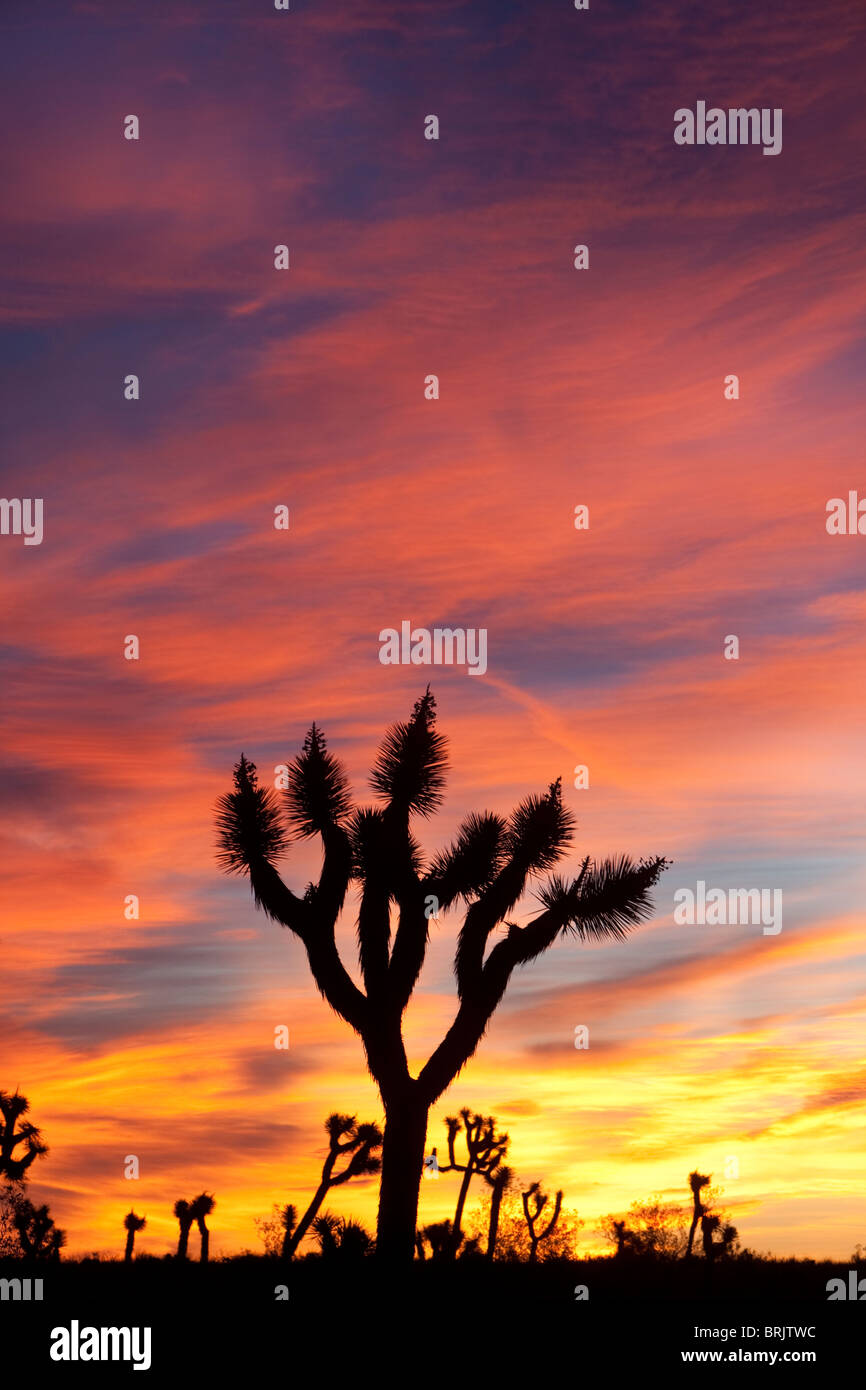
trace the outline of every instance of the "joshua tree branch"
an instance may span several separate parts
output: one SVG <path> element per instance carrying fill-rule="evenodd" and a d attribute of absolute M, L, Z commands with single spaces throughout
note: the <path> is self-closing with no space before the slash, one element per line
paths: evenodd
<path fill-rule="evenodd" d="M 362 1035 L 367 1019 L 367 999 L 352 981 L 341 960 L 336 946 L 333 924 L 319 920 L 315 904 L 298 898 L 286 887 L 275 868 L 264 859 L 250 864 L 250 876 L 256 898 L 271 917 L 298 935 L 306 949 L 311 972 L 318 988 L 331 1007 Z"/>

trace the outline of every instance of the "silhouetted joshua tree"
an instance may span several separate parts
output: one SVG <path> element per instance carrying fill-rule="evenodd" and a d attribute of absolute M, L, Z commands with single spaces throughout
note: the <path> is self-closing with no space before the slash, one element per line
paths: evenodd
<path fill-rule="evenodd" d="M 286 1204 L 280 1212 L 280 1220 L 283 1230 L 283 1237 L 281 1253 L 284 1259 L 290 1258 L 290 1245 L 297 1218 L 296 1207 L 292 1204 Z"/>
<path fill-rule="evenodd" d="M 488 1261 L 493 1261 L 497 1244 L 500 1210 L 503 1197 L 513 1178 L 512 1170 L 506 1166 L 498 1168 L 493 1174 L 485 1174 L 486 1180 L 493 1190 L 491 1196 L 487 1244 L 485 1256 Z"/>
<path fill-rule="evenodd" d="M 259 785 L 254 764 L 242 756 L 234 771 L 234 787 L 218 804 L 220 863 L 225 872 L 248 874 L 256 905 L 302 940 L 315 984 L 329 1004 L 361 1037 L 369 1069 L 379 1088 L 386 1114 L 376 1251 L 384 1260 L 411 1261 L 429 1110 L 476 1050 L 515 970 L 548 950 L 560 934 L 572 931 L 579 939 L 619 939 L 651 914 L 650 892 L 667 862 L 659 857 L 637 863 L 624 856 L 594 864 L 586 857 L 575 879 L 551 878 L 538 892 L 544 909 L 523 927 L 505 921 L 537 875 L 556 865 L 571 845 L 575 819 L 562 802 L 560 781 L 553 782 L 544 795 L 526 797 L 507 819 L 491 813 L 469 815 L 460 828 L 454 844 L 425 863 L 412 829 L 413 817 L 430 817 L 442 800 L 447 762 L 445 741 L 435 728 L 435 702 L 428 688 L 408 720 L 388 730 L 370 777 L 379 806 L 355 808 L 342 764 L 328 751 L 322 732 L 313 724 L 286 777 L 285 807 L 271 789 Z M 467 906 L 455 956 L 459 1005 L 453 1023 L 416 1078 L 410 1074 L 402 1033 L 402 1017 L 423 967 L 429 939 L 429 917 L 462 901 Z M 293 839 L 315 836 L 321 839 L 323 856 L 320 878 L 299 897 L 286 886 L 274 865 Z M 363 991 L 355 984 L 339 956 L 334 933 L 351 883 L 361 886 L 357 928 Z M 491 939 L 501 923 L 508 928 L 484 957 Z M 392 905 L 396 909 L 397 929 L 392 933 Z"/>
<path fill-rule="evenodd" d="M 692 1254 L 694 1238 L 699 1222 L 708 1209 L 703 1205 L 702 1195 L 703 1189 L 708 1186 L 711 1180 L 711 1175 L 703 1175 L 694 1170 L 689 1176 L 689 1182 L 693 1198 L 693 1213 L 685 1253 L 686 1259 Z"/>
<path fill-rule="evenodd" d="M 549 1200 L 548 1195 L 544 1194 L 539 1183 L 535 1182 L 522 1195 L 523 1208 L 530 1239 L 529 1263 L 537 1263 L 537 1253 L 539 1244 L 551 1235 L 558 1221 L 561 1209 L 563 1194 L 561 1190 L 556 1193 L 554 1209 L 550 1221 L 543 1231 L 538 1230 L 536 1225 Z M 530 1211 L 530 1199 L 534 1210 Z"/>
<path fill-rule="evenodd" d="M 0 1175 L 10 1183 L 26 1181 L 27 1170 L 36 1158 L 48 1152 L 47 1145 L 42 1141 L 40 1130 L 28 1120 L 21 1119 L 29 1112 L 29 1101 L 16 1090 L 12 1095 L 0 1090 Z M 18 1156 L 14 1152 L 20 1144 L 25 1147 Z"/>
<path fill-rule="evenodd" d="M 59 1259 L 60 1249 L 66 1244 L 66 1232 L 56 1227 L 47 1205 L 36 1208 L 28 1199 L 22 1198 L 16 1204 L 14 1222 L 23 1255 L 27 1258 L 43 1260 Z"/>
<path fill-rule="evenodd" d="M 473 1115 L 468 1108 L 460 1111 L 462 1121 L 453 1117 L 446 1118 L 449 1163 L 439 1167 L 439 1172 L 458 1171 L 463 1173 L 452 1228 L 452 1254 L 456 1256 L 456 1252 L 462 1241 L 462 1217 L 472 1177 L 475 1173 L 489 1178 L 497 1168 L 507 1152 L 509 1139 L 507 1134 L 495 1135 L 495 1118 Z M 467 1162 L 463 1164 L 457 1162 L 455 1151 L 455 1141 L 462 1128 L 467 1150 Z"/>
<path fill-rule="evenodd" d="M 174 1214 L 179 1222 L 179 1237 L 176 1258 L 180 1260 L 187 1260 L 189 1234 L 194 1218 L 190 1203 L 183 1199 L 179 1199 L 174 1205 Z"/>
<path fill-rule="evenodd" d="M 146 1218 L 137 1216 L 131 1209 L 124 1219 L 124 1227 L 127 1233 L 124 1257 L 124 1262 L 132 1262 L 134 1243 L 136 1233 L 146 1227 Z"/>
<path fill-rule="evenodd" d="M 200 1263 L 208 1262 L 209 1254 L 209 1232 L 205 1219 L 213 1210 L 215 1206 L 214 1196 L 203 1191 L 189 1204 L 189 1216 L 197 1223 L 200 1234 Z"/>
<path fill-rule="evenodd" d="M 382 1133 L 375 1124 L 358 1124 L 355 1117 L 334 1113 L 326 1119 L 325 1126 L 329 1141 L 329 1148 L 323 1165 L 321 1181 L 304 1215 L 283 1246 L 283 1255 L 291 1259 L 317 1214 L 328 1191 L 333 1187 L 344 1183 L 357 1176 L 380 1172 L 381 1159 L 372 1152 L 382 1147 Z M 344 1154 L 352 1155 L 344 1169 L 338 1173 L 333 1172 L 336 1162 Z"/>
<path fill-rule="evenodd" d="M 615 1258 L 624 1258 L 631 1248 L 631 1233 L 628 1229 L 625 1220 L 612 1220 L 612 1229 L 616 1244 Z"/>

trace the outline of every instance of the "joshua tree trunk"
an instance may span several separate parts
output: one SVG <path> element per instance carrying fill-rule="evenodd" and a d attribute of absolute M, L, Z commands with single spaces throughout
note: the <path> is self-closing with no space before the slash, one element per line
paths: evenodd
<path fill-rule="evenodd" d="M 200 1262 L 204 1263 L 208 1261 L 209 1255 L 209 1230 L 203 1220 L 199 1220 L 198 1224 L 199 1226 L 201 1240 L 200 1257 Z"/>
<path fill-rule="evenodd" d="M 686 1250 L 685 1254 L 687 1259 L 692 1254 L 695 1235 L 700 1216 L 700 1208 L 696 1207 L 694 1211 L 689 1231 Z"/>
<path fill-rule="evenodd" d="M 455 1259 L 462 1241 L 462 1218 L 466 1200 L 474 1169 L 469 1165 L 463 1175 L 459 1191 L 452 1230 L 451 1253 Z"/>
<path fill-rule="evenodd" d="M 284 1243 L 283 1252 L 286 1257 L 291 1259 L 317 1214 L 331 1185 L 329 1179 L 325 1176 L 317 1189 L 305 1213 L 294 1230 Z"/>
<path fill-rule="evenodd" d="M 127 1235 L 125 1248 L 124 1261 L 129 1263 L 132 1259 L 135 1234 L 134 1230 L 131 1229 L 127 1231 Z"/>
<path fill-rule="evenodd" d="M 498 1235 L 498 1227 L 501 1204 L 506 1185 L 505 1181 L 497 1179 L 494 1183 L 491 1199 L 488 1238 L 486 1253 L 487 1260 L 492 1261 L 495 1255 L 495 1251 Z"/>
<path fill-rule="evenodd" d="M 688 1258 L 692 1255 L 695 1236 L 699 1224 L 706 1210 L 702 1198 L 702 1190 L 710 1183 L 710 1175 L 703 1175 L 694 1170 L 688 1177 L 693 1198 L 693 1214 L 688 1237 L 685 1257 Z"/>
<path fill-rule="evenodd" d="M 420 1185 L 422 1176 L 428 1117 L 428 1107 L 424 1101 L 414 1098 L 387 1105 L 382 1156 L 382 1169 L 377 1231 L 377 1257 L 397 1263 L 410 1263 L 413 1257 Z"/>
<path fill-rule="evenodd" d="M 181 1260 L 186 1260 L 187 1256 L 189 1233 L 190 1229 L 189 1226 L 182 1226 L 180 1230 L 176 1259 Z"/>

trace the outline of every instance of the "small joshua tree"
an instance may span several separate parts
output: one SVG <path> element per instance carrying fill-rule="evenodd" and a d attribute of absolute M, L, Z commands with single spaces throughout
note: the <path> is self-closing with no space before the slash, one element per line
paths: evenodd
<path fill-rule="evenodd" d="M 189 1202 L 184 1199 L 179 1199 L 174 1205 L 174 1214 L 179 1223 L 179 1237 L 176 1258 L 181 1261 L 187 1259 L 189 1233 L 194 1219 Z"/>
<path fill-rule="evenodd" d="M 197 1223 L 200 1234 L 200 1263 L 207 1263 L 209 1256 L 209 1232 L 205 1219 L 213 1210 L 215 1206 L 214 1196 L 203 1191 L 190 1203 L 189 1212 L 191 1219 Z"/>
<path fill-rule="evenodd" d="M 127 1233 L 124 1257 L 124 1262 L 132 1262 L 134 1243 L 136 1233 L 146 1227 L 146 1218 L 137 1216 L 131 1209 L 124 1219 L 124 1227 Z"/>
<path fill-rule="evenodd" d="M 703 1175 L 695 1170 L 689 1174 L 689 1182 L 693 1199 L 693 1212 L 685 1254 L 686 1259 L 692 1254 L 694 1240 L 697 1228 L 708 1209 L 703 1203 L 702 1194 L 704 1188 L 708 1186 L 711 1181 L 711 1175 Z"/>
<path fill-rule="evenodd" d="M 615 1258 L 624 1258 L 628 1248 L 630 1233 L 624 1220 L 614 1220 L 612 1224 L 613 1233 L 616 1243 Z"/>
<path fill-rule="evenodd" d="M 439 1167 L 440 1173 L 451 1171 L 462 1171 L 463 1177 L 460 1186 L 452 1228 L 452 1253 L 454 1257 L 462 1241 L 462 1220 L 466 1200 L 473 1175 L 481 1175 L 494 1186 L 493 1175 L 507 1152 L 509 1139 L 507 1134 L 497 1135 L 495 1131 L 496 1122 L 493 1117 L 473 1116 L 469 1109 L 464 1109 L 460 1112 L 462 1121 L 450 1116 L 446 1120 L 449 1163 Z M 455 1151 L 456 1139 L 462 1128 L 464 1134 L 468 1160 L 464 1164 L 457 1161 Z"/>
<path fill-rule="evenodd" d="M 284 1242 L 283 1251 L 285 1257 L 291 1259 L 317 1214 L 329 1190 L 357 1176 L 379 1173 L 382 1161 L 374 1152 L 382 1147 L 382 1134 L 376 1124 L 358 1124 L 355 1116 L 332 1113 L 324 1123 L 329 1142 L 328 1151 L 323 1165 L 321 1181 L 304 1215 Z M 351 1155 L 342 1171 L 335 1173 L 335 1165 L 342 1155 Z"/>
<path fill-rule="evenodd" d="M 558 1221 L 561 1209 L 563 1194 L 561 1190 L 556 1193 L 554 1209 L 550 1221 L 544 1230 L 537 1230 L 537 1223 L 549 1200 L 548 1195 L 544 1194 L 539 1183 L 535 1182 L 522 1195 L 523 1209 L 529 1233 L 530 1243 L 529 1263 L 537 1262 L 538 1247 L 553 1231 Z M 529 1210 L 531 1201 L 533 1210 Z"/>
<path fill-rule="evenodd" d="M 513 1178 L 512 1170 L 507 1165 L 499 1168 L 494 1172 L 485 1174 L 486 1180 L 492 1188 L 490 1207 L 487 1243 L 485 1255 L 488 1261 L 493 1261 L 498 1237 L 499 1221 L 501 1206 L 504 1194 L 508 1190 Z"/>
<path fill-rule="evenodd" d="M 286 1204 L 280 1211 L 280 1221 L 283 1232 L 281 1251 L 282 1256 L 285 1260 L 291 1257 L 290 1245 L 297 1218 L 296 1207 L 292 1204 Z"/>

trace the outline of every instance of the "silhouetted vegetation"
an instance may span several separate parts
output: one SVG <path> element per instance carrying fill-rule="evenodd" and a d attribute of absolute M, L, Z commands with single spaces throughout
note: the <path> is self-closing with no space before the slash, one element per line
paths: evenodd
<path fill-rule="evenodd" d="M 209 1256 L 209 1231 L 207 1227 L 205 1218 L 210 1215 L 215 1206 L 215 1200 L 211 1194 L 204 1192 L 193 1199 L 189 1206 L 189 1215 L 197 1224 L 200 1235 L 200 1263 L 207 1263 Z"/>
<path fill-rule="evenodd" d="M 575 879 L 552 876 L 538 892 L 544 910 L 521 928 L 507 919 L 536 876 L 551 869 L 573 845 L 574 818 L 562 801 L 560 781 L 554 781 L 543 795 L 526 797 L 508 818 L 485 812 L 465 819 L 452 846 L 426 862 L 412 830 L 413 818 L 428 818 L 442 802 L 447 762 L 445 741 L 435 728 L 435 702 L 428 688 L 407 721 L 386 732 L 370 780 L 379 805 L 355 807 L 345 772 L 314 723 L 287 773 L 284 803 L 258 780 L 255 766 L 242 755 L 234 771 L 234 786 L 218 805 L 219 859 L 225 872 L 248 875 L 255 904 L 301 939 L 314 981 L 326 1001 L 361 1037 L 369 1069 L 380 1091 L 386 1113 L 376 1250 L 385 1261 L 412 1261 L 429 1109 L 475 1052 L 516 968 L 546 952 L 563 933 L 585 940 L 619 940 L 652 913 L 650 892 L 667 863 L 661 856 L 636 862 L 623 855 L 594 864 L 585 856 Z M 459 1008 L 451 1027 L 415 1078 L 409 1073 L 401 1022 L 425 961 L 430 917 L 463 903 L 466 908 L 455 956 Z M 297 838 L 319 837 L 324 855 L 319 880 L 298 897 L 285 885 L 274 864 Z M 351 884 L 359 885 L 358 944 L 363 990 L 354 983 L 339 955 L 334 931 Z M 491 939 L 501 926 L 505 930 L 488 952 Z M 398 912 L 392 940 L 391 907 Z"/>
<path fill-rule="evenodd" d="M 711 1175 L 705 1175 L 695 1170 L 689 1174 L 688 1180 L 692 1201 L 690 1224 L 686 1232 L 687 1212 L 675 1203 L 666 1202 L 659 1196 L 633 1203 L 625 1218 L 605 1217 L 600 1224 L 601 1231 L 614 1248 L 617 1259 L 640 1257 L 646 1259 L 691 1259 L 695 1257 L 694 1241 L 697 1228 L 701 1230 L 701 1247 L 704 1258 L 710 1261 L 731 1256 L 739 1252 L 738 1232 L 722 1210 L 713 1211 L 721 1196 L 720 1190 L 711 1187 Z"/>
<path fill-rule="evenodd" d="M 292 1258 L 317 1214 L 329 1190 L 350 1181 L 354 1177 L 378 1173 L 381 1168 L 381 1160 L 374 1151 L 382 1147 L 382 1133 L 374 1123 L 358 1124 L 355 1116 L 332 1113 L 324 1123 L 329 1142 L 327 1154 L 323 1164 L 321 1181 L 303 1217 L 294 1226 L 294 1207 L 284 1208 L 284 1220 L 292 1219 L 292 1228 L 286 1227 L 286 1237 L 283 1243 L 282 1252 L 286 1258 Z M 350 1156 L 342 1171 L 334 1171 L 337 1160 L 346 1155 Z"/>
<path fill-rule="evenodd" d="M 25 1258 L 35 1260 L 51 1260 L 59 1258 L 60 1251 L 66 1242 L 66 1233 L 56 1226 L 47 1205 L 37 1207 L 26 1198 L 21 1198 L 16 1205 L 14 1215 L 14 1224 L 20 1243 L 22 1253 Z"/>
<path fill-rule="evenodd" d="M 687 1244 L 685 1253 L 687 1257 L 692 1254 L 695 1235 L 697 1228 L 706 1209 L 703 1204 L 702 1197 L 703 1188 L 709 1185 L 712 1175 L 703 1175 L 695 1170 L 689 1176 L 689 1182 L 693 1198 L 693 1213 L 688 1235 Z"/>
<path fill-rule="evenodd" d="M 557 1224 L 561 1210 L 563 1194 L 561 1190 L 557 1190 L 554 1206 L 546 1226 L 539 1225 L 539 1221 L 549 1203 L 549 1196 L 542 1191 L 540 1183 L 536 1181 L 531 1184 L 530 1188 L 522 1193 L 523 1209 L 529 1233 L 530 1243 L 529 1262 L 534 1264 L 538 1256 L 538 1245 L 549 1238 Z"/>
<path fill-rule="evenodd" d="M 455 1241 L 452 1223 L 448 1218 L 437 1222 L 429 1223 L 416 1232 L 415 1246 L 418 1259 L 423 1260 L 428 1259 L 427 1250 L 429 1246 L 429 1258 L 438 1262 L 450 1260 L 459 1246 L 460 1240 Z"/>
<path fill-rule="evenodd" d="M 124 1260 L 128 1263 L 132 1260 L 135 1235 L 146 1226 L 146 1218 L 137 1216 L 131 1209 L 124 1219 L 124 1227 L 127 1233 L 124 1256 Z"/>
<path fill-rule="evenodd" d="M 375 1242 L 372 1236 L 361 1223 L 349 1218 L 335 1216 L 329 1213 L 322 1213 L 313 1220 L 313 1228 L 320 1252 L 324 1259 L 347 1261 L 358 1261 L 374 1253 Z"/>
<path fill-rule="evenodd" d="M 179 1223 L 179 1237 L 176 1255 L 176 1259 L 180 1261 L 186 1260 L 188 1255 L 188 1243 L 190 1230 L 194 1220 L 194 1216 L 191 1210 L 191 1205 L 186 1199 L 178 1199 L 174 1205 L 173 1212 Z"/>
<path fill-rule="evenodd" d="M 495 1189 L 496 1183 L 495 1175 L 507 1151 L 509 1139 L 507 1134 L 497 1135 L 495 1131 L 496 1122 L 493 1117 L 473 1116 L 469 1109 L 462 1109 L 461 1118 L 447 1117 L 446 1122 L 449 1163 L 439 1167 L 440 1173 L 459 1170 L 463 1175 L 458 1194 L 455 1215 L 451 1225 L 450 1252 L 454 1258 L 463 1241 L 462 1219 L 472 1177 L 477 1174 L 482 1177 Z M 456 1158 L 455 1145 L 457 1137 L 462 1131 L 468 1156 L 465 1163 L 459 1163 Z"/>
<path fill-rule="evenodd" d="M 29 1111 L 29 1101 L 17 1091 L 12 1094 L 0 1090 L 0 1177 L 9 1183 L 24 1182 L 34 1160 L 48 1153 L 47 1145 L 43 1142 L 40 1130 L 31 1122 L 23 1118 Z"/>
<path fill-rule="evenodd" d="M 495 1262 L 529 1263 L 532 1244 L 524 1211 L 521 1191 L 512 1177 L 505 1185 L 499 1199 Z M 543 1242 L 536 1247 L 536 1262 L 541 1263 L 552 1260 L 573 1260 L 577 1258 L 579 1238 L 584 1224 L 574 1208 L 567 1207 L 563 1201 L 556 1224 Z M 477 1210 L 466 1220 L 467 1232 L 482 1244 L 489 1243 L 493 1206 L 496 1201 L 496 1189 L 482 1200 Z"/>

